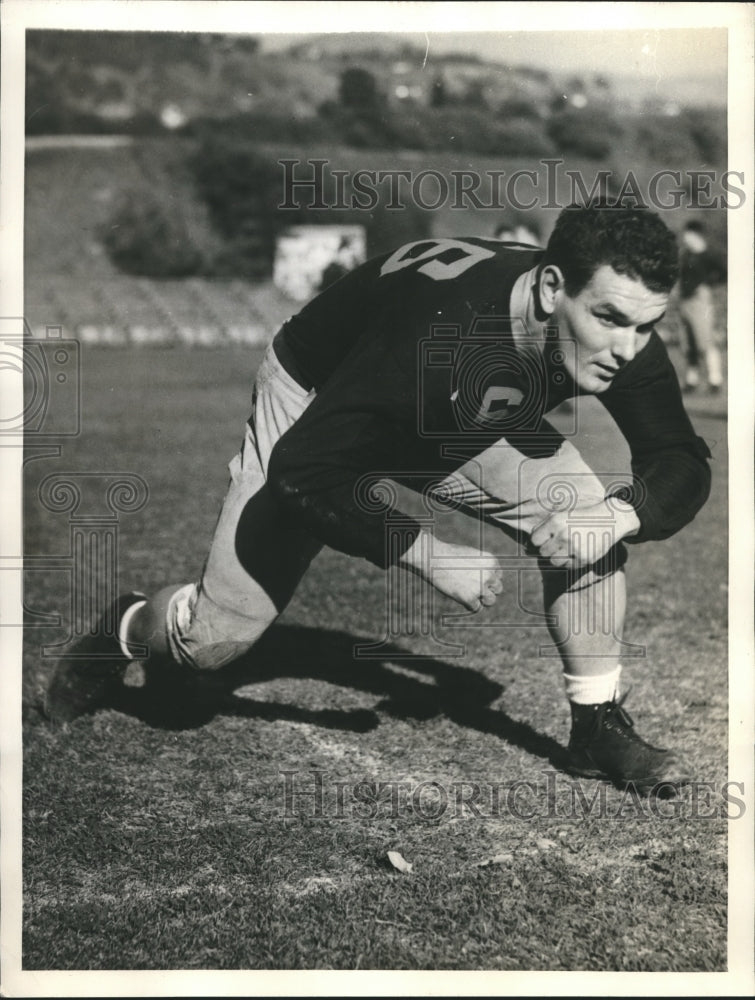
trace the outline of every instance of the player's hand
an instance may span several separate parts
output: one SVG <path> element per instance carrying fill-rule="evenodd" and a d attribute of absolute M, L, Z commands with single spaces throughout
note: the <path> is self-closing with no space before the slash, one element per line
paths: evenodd
<path fill-rule="evenodd" d="M 498 559 L 490 553 L 467 546 L 448 543 L 422 532 L 401 559 L 402 564 L 424 578 L 442 593 L 474 612 L 494 604 L 503 589 L 502 574 Z"/>
<path fill-rule="evenodd" d="M 610 502 L 603 501 L 591 507 L 580 508 L 578 520 L 567 511 L 556 512 L 545 519 L 532 531 L 531 540 L 541 558 L 548 560 L 555 568 L 580 569 L 598 562 L 622 538 L 636 532 L 639 527 L 639 520 L 633 508 L 612 498 Z"/>

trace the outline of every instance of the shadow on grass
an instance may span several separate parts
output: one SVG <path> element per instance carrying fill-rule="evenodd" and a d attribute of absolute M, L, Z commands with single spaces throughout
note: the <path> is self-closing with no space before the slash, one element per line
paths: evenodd
<path fill-rule="evenodd" d="M 220 671 L 209 674 L 193 674 L 188 685 L 185 670 L 179 681 L 177 667 L 161 675 L 156 670 L 143 688 L 123 687 L 113 707 L 132 715 L 157 728 L 190 729 L 204 725 L 218 715 L 301 722 L 352 732 L 369 732 L 380 724 L 379 710 L 396 718 L 424 720 L 443 715 L 461 726 L 498 737 L 560 768 L 566 752 L 556 741 L 490 705 L 502 694 L 503 687 L 472 669 L 430 657 L 406 658 L 407 650 L 387 644 L 382 659 L 356 658 L 353 647 L 364 640 L 349 633 L 283 625 L 271 628 L 247 655 Z M 234 694 L 241 687 L 281 678 L 318 680 L 383 697 L 375 709 L 317 709 L 299 705 L 263 701 Z"/>

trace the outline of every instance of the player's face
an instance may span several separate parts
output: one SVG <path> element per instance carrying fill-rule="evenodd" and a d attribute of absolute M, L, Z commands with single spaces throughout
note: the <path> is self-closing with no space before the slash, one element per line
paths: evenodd
<path fill-rule="evenodd" d="M 552 296 L 553 309 L 549 323 L 558 326 L 558 340 L 571 342 L 574 346 L 565 352 L 563 367 L 579 389 L 589 393 L 601 393 L 608 389 L 619 370 L 630 361 L 647 343 L 654 325 L 664 314 L 668 299 L 668 294 L 650 291 L 642 282 L 618 273 L 608 265 L 601 265 L 588 283 L 574 298 L 567 295 L 562 283 Z"/>

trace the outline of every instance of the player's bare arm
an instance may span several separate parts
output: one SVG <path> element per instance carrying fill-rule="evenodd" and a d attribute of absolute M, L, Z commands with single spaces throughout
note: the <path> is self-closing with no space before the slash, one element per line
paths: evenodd
<path fill-rule="evenodd" d="M 429 582 L 438 591 L 456 601 L 471 611 L 476 612 L 482 608 L 492 606 L 503 589 L 502 571 L 497 557 L 488 552 L 442 540 L 423 529 L 400 559 L 400 564 Z"/>

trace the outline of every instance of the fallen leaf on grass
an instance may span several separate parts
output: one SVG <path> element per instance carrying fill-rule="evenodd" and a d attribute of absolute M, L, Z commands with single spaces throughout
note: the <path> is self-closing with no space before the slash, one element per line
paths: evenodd
<path fill-rule="evenodd" d="M 392 866 L 401 872 L 407 874 L 412 872 L 413 865 L 405 860 L 399 852 L 393 851 L 388 851 L 387 856 Z"/>
<path fill-rule="evenodd" d="M 552 849 L 558 846 L 554 841 L 546 838 L 536 840 L 536 845 L 540 850 L 545 851 Z"/>
<path fill-rule="evenodd" d="M 476 863 L 476 867 L 484 867 L 501 864 L 511 864 L 514 860 L 513 854 L 508 853 L 502 853 Z"/>

